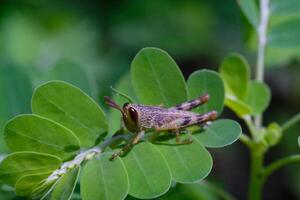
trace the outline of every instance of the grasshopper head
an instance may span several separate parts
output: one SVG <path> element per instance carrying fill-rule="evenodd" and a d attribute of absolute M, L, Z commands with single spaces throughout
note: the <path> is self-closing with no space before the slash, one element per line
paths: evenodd
<path fill-rule="evenodd" d="M 129 131 L 135 132 L 139 130 L 138 125 L 138 120 L 139 116 L 137 108 L 132 104 L 130 103 L 125 103 L 122 108 L 114 101 L 110 98 L 106 96 L 105 95 L 105 100 L 107 105 L 120 111 L 122 115 L 123 120 L 126 127 Z"/>

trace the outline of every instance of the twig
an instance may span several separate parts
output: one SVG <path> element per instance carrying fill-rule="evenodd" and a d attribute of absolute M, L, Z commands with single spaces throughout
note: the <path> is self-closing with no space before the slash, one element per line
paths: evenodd
<path fill-rule="evenodd" d="M 258 39 L 258 51 L 257 60 L 256 77 L 257 81 L 262 82 L 263 82 L 264 76 L 264 69 L 265 51 L 265 47 L 267 43 L 267 29 L 269 17 L 269 0 L 260 0 L 260 21 L 259 25 L 257 29 Z M 255 117 L 255 124 L 258 129 L 261 126 L 262 122 L 262 115 L 259 115 Z"/>
<path fill-rule="evenodd" d="M 265 179 L 271 174 L 275 171 L 285 166 L 286 165 L 296 162 L 300 162 L 300 154 L 296 154 L 298 155 L 293 155 L 280 159 L 276 161 L 275 161 L 267 166 L 264 170 L 263 175 L 264 175 L 264 179 Z"/>
<path fill-rule="evenodd" d="M 297 123 L 300 122 L 300 113 L 297 114 L 290 119 L 282 125 L 282 131 L 284 132 Z"/>

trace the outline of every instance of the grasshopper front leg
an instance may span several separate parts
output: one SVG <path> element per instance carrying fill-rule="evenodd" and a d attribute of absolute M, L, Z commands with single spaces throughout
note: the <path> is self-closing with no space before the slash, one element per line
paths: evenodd
<path fill-rule="evenodd" d="M 122 155 L 127 152 L 135 145 L 144 137 L 144 133 L 145 133 L 144 131 L 140 131 L 128 144 L 119 151 L 113 154 L 110 159 L 113 160 L 117 157 Z"/>
<path fill-rule="evenodd" d="M 187 134 L 189 134 L 189 138 L 184 140 L 181 140 L 180 137 L 180 132 L 177 128 L 175 131 L 176 135 L 176 143 L 179 144 L 189 144 L 193 142 L 193 140 L 190 133 Z"/>

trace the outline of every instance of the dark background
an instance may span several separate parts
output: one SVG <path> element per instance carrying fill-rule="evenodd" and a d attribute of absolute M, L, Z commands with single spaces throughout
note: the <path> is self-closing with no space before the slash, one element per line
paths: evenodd
<path fill-rule="evenodd" d="M 256 48 L 254 32 L 242 14 L 236 1 L 230 0 L 217 1 L 191 0 L 186 1 L 174 0 L 157 1 L 145 0 L 98 1 L 94 0 L 81 1 L 77 0 L 70 1 L 66 0 L 54 1 L 46 0 L 9 1 L 1 0 L 0 5 L 0 123 L 2 128 L 6 121 L 17 114 L 30 112 L 30 98 L 34 87 L 48 80 L 57 79 L 68 81 L 80 87 L 102 105 L 103 101 L 102 96 L 110 93 L 109 86 L 115 85 L 119 78 L 129 70 L 131 61 L 136 53 L 143 47 L 152 46 L 164 49 L 174 58 L 187 78 L 189 74 L 198 69 L 206 68 L 217 70 L 223 58 L 231 52 L 237 52 L 243 54 L 248 60 L 253 72 L 256 61 Z M 300 54 L 293 50 L 267 48 L 265 80 L 272 90 L 272 97 L 271 104 L 264 115 L 265 123 L 273 121 L 281 123 L 300 111 L 300 71 L 299 62 Z M 213 170 L 208 179 L 222 187 L 239 199 L 246 199 L 249 165 L 248 150 L 239 141 L 230 146 L 220 149 L 211 149 L 214 161 Z M 264 199 L 300 199 L 300 181 L 299 164 L 294 164 L 273 174 L 267 182 L 264 191 Z M 300 133 L 299 125 L 284 134 L 282 142 L 267 154 L 266 163 L 287 155 L 299 152 L 299 147 L 296 141 Z M 189 186 L 182 186 L 178 185 L 162 198 L 177 199 L 206 199 L 205 195 L 200 194 L 207 189 L 199 187 L 198 195 L 191 192 Z M 231 111 L 225 110 L 224 117 L 237 119 Z M 8 153 L 1 138 L 0 146 L 1 154 Z M 242 122 L 241 122 L 244 132 L 248 131 Z M 4 191 L 9 190 L 2 185 Z"/>

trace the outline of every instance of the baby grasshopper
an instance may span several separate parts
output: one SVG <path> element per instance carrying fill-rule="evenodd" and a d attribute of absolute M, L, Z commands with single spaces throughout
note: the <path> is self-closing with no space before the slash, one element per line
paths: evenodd
<path fill-rule="evenodd" d="M 192 142 L 192 137 L 187 140 L 180 140 L 179 135 L 181 131 L 188 127 L 195 125 L 201 125 L 209 121 L 214 121 L 217 117 L 217 112 L 213 111 L 203 114 L 199 114 L 189 111 L 194 108 L 205 103 L 209 100 L 209 96 L 210 95 L 206 94 L 193 100 L 188 101 L 171 108 L 164 108 L 160 106 L 155 106 L 143 105 L 131 103 L 125 103 L 122 108 L 118 105 L 109 97 L 105 96 L 105 100 L 107 105 L 120 111 L 122 115 L 122 120 L 126 127 L 130 132 L 137 133 L 133 139 L 121 150 L 118 152 L 113 154 L 111 160 L 121 155 L 127 151 L 133 146 L 138 143 L 140 139 L 144 136 L 145 131 L 149 130 L 160 131 L 174 131 L 176 134 L 176 140 L 177 144 L 183 144 Z"/>

